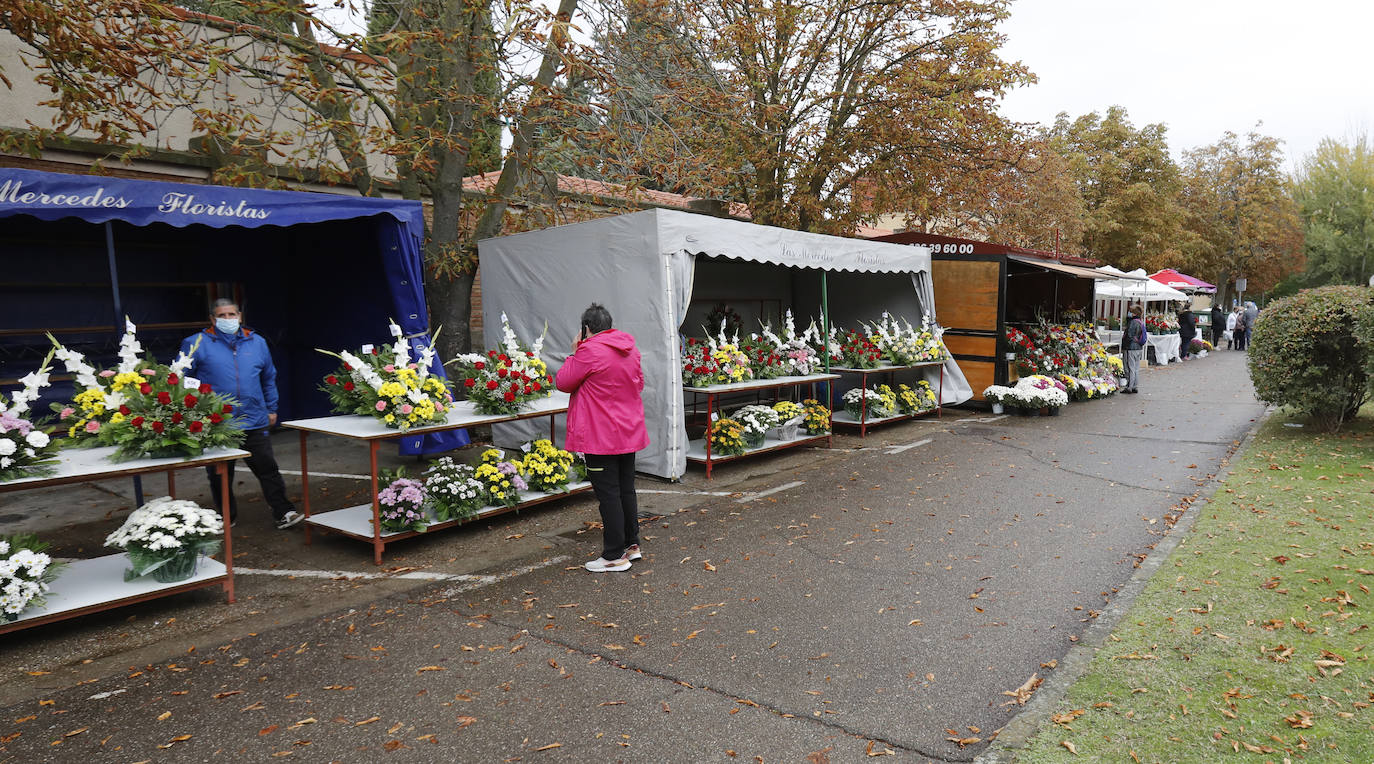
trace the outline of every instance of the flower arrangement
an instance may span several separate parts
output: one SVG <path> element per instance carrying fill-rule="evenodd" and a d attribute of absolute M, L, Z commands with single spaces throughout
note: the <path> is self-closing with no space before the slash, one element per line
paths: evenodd
<path fill-rule="evenodd" d="M 807 399 L 803 401 L 804 414 L 803 425 L 809 435 L 819 435 L 829 433 L 831 426 L 831 412 L 829 408 L 816 399 Z"/>
<path fill-rule="evenodd" d="M 485 505 L 486 492 L 483 483 L 475 477 L 475 469 L 470 465 L 456 462 L 451 458 L 446 456 L 438 459 L 425 473 L 424 489 L 436 522 L 443 522 L 470 517 Z"/>
<path fill-rule="evenodd" d="M 764 324 L 761 336 L 774 344 L 788 375 L 806 376 L 817 373 L 821 367 L 818 351 L 813 346 L 819 339 L 819 331 L 815 329 L 814 323 L 800 335 L 796 333 L 792 313 L 790 309 L 785 313 L 781 334 L 774 334 L 770 325 Z"/>
<path fill-rule="evenodd" d="M 737 336 L 743 325 L 743 320 L 739 313 L 726 303 L 720 301 L 708 314 L 706 318 L 706 326 L 720 327 L 721 334 Z"/>
<path fill-rule="evenodd" d="M 840 365 L 843 360 L 843 347 L 839 334 L 839 329 L 832 324 L 829 328 L 828 337 L 824 336 L 822 331 L 818 329 L 813 319 L 804 335 L 812 349 L 816 352 L 819 359 L 824 359 L 828 353 L 830 365 Z M 823 364 L 823 360 L 817 362 Z"/>
<path fill-rule="evenodd" d="M 233 422 L 234 399 L 215 393 L 210 385 L 185 375 L 200 340 L 195 341 L 190 353 L 181 353 L 171 365 L 158 364 L 151 358 L 139 357 L 143 350 L 136 336 L 136 326 L 126 319 L 126 332 L 121 340 L 118 367 L 96 373 L 80 354 L 55 343 L 54 353 L 76 377 L 77 392 L 71 404 L 53 404 L 71 442 L 83 446 L 116 446 L 112 461 L 151 457 L 196 456 L 209 449 L 236 447 L 245 435 Z"/>
<path fill-rule="evenodd" d="M 1069 399 L 1066 386 L 1058 380 L 1042 375 L 1032 375 L 1017 380 L 1016 389 L 1023 400 L 1018 404 L 1023 408 L 1057 408 L 1067 405 Z"/>
<path fill-rule="evenodd" d="M 870 388 L 854 388 L 846 392 L 843 396 L 846 411 L 855 419 L 865 418 L 865 408 L 867 418 L 886 418 L 896 415 L 896 396 L 889 387 L 886 396 L 881 392 L 881 387 L 887 387 L 883 385 L 877 390 Z"/>
<path fill-rule="evenodd" d="M 1016 396 L 1016 392 L 1013 387 L 997 385 L 991 385 L 983 390 L 982 395 L 989 403 L 1005 405 L 1015 405 Z"/>
<path fill-rule="evenodd" d="M 1177 317 L 1173 315 L 1162 313 L 1149 313 L 1144 318 L 1146 329 L 1149 334 L 1177 334 L 1179 330 L 1179 325 Z"/>
<path fill-rule="evenodd" d="M 1016 363 L 1023 374 L 1052 376 L 1061 381 L 1070 392 L 1076 387 L 1091 398 L 1095 396 L 1099 381 L 1108 380 L 1115 389 L 1115 365 L 1120 365 L 1120 359 L 1108 353 L 1088 323 L 1052 324 L 1042 317 L 1033 325 L 1025 326 L 1023 330 L 1012 327 L 1007 330 L 1008 347 L 1015 351 Z M 1075 382 L 1069 383 L 1066 378 L 1072 378 Z"/>
<path fill-rule="evenodd" d="M 782 400 L 774 404 L 773 409 L 781 421 L 786 421 L 800 417 L 805 416 L 805 409 L 802 405 L 792 401 Z"/>
<path fill-rule="evenodd" d="M 708 335 L 704 344 L 694 338 L 689 339 L 684 362 L 684 384 L 688 386 L 701 387 L 748 381 L 754 377 L 749 357 L 741 348 L 738 335 L 728 336 L 723 328 L 719 335 Z"/>
<path fill-rule="evenodd" d="M 218 550 L 223 530 L 221 514 L 188 500 L 180 500 L 165 496 L 151 500 L 131 513 L 120 528 L 106 537 L 105 546 L 124 550 L 133 566 L 123 574 L 126 581 L 151 573 L 156 580 L 166 583 L 193 577 L 199 556 L 213 554 Z"/>
<path fill-rule="evenodd" d="M 556 448 L 549 439 L 534 440 L 520 464 L 520 470 L 529 488 L 547 493 L 557 493 L 567 491 L 569 483 L 576 479 L 583 479 L 585 475 L 585 466 L 570 452 Z"/>
<path fill-rule="evenodd" d="M 933 323 L 928 315 L 923 316 L 921 329 L 917 329 L 904 318 L 901 324 L 885 311 L 877 323 L 867 327 L 871 341 L 881 351 L 888 362 L 895 365 L 903 366 L 932 361 L 943 360 L 949 356 L 940 337 L 941 331 Z"/>
<path fill-rule="evenodd" d="M 760 405 L 747 405 L 735 411 L 731 418 L 740 423 L 745 428 L 744 436 L 746 444 L 751 447 L 761 446 L 769 429 L 776 428 L 780 423 L 780 418 L 778 414 L 772 407 Z"/>
<path fill-rule="evenodd" d="M 545 335 L 541 334 L 532 346 L 526 346 L 511 329 L 506 313 L 502 313 L 503 338 L 499 348 L 489 350 L 484 354 L 463 354 L 448 362 L 457 365 L 456 384 L 461 384 L 468 398 L 478 413 L 488 415 L 511 415 L 527 409 L 532 402 L 548 397 L 553 392 L 554 384 L 541 355 Z"/>
<path fill-rule="evenodd" d="M 938 406 L 935 393 L 928 381 L 919 380 L 914 388 L 905 384 L 899 384 L 896 393 L 896 402 L 898 410 L 904 414 L 913 415 L 932 410 Z"/>
<path fill-rule="evenodd" d="M 528 485 L 521 476 L 519 463 L 505 459 L 505 453 L 497 449 L 488 449 L 482 453 L 480 464 L 474 469 L 474 477 L 483 484 L 488 503 L 494 506 L 514 506 L 520 503 L 520 491 L 528 490 Z"/>
<path fill-rule="evenodd" d="M 341 359 L 342 365 L 338 371 L 325 377 L 322 387 L 330 396 L 335 412 L 371 416 L 386 426 L 403 432 L 415 427 L 443 423 L 454 402 L 445 381 L 430 372 L 435 350 L 428 346 L 420 350 L 418 361 L 410 361 L 411 351 L 410 344 L 397 324 L 390 322 L 389 329 L 396 342 L 382 349 L 365 345 L 358 355 L 346 350 L 336 353 L 320 350 Z"/>
<path fill-rule="evenodd" d="M 377 494 L 381 531 L 400 532 L 409 531 L 424 532 L 429 525 L 425 510 L 427 499 L 426 487 L 423 481 L 406 477 L 404 468 L 400 468 L 393 472 L 387 472 L 382 475 L 388 482 Z"/>
<path fill-rule="evenodd" d="M 31 534 L 18 534 L 13 536 L 0 538 L 0 621 L 14 621 L 27 609 L 45 604 L 45 596 L 50 590 L 50 584 L 55 581 L 63 565 L 54 562 L 47 552 L 49 545 Z"/>
<path fill-rule="evenodd" d="M 1189 350 L 1190 354 L 1197 354 L 1203 352 L 1209 352 L 1215 349 L 1211 342 L 1200 338 L 1193 338 L 1189 344 Z"/>
<path fill-rule="evenodd" d="M 880 366 L 883 359 L 883 353 L 864 332 L 848 331 L 843 334 L 840 344 L 841 348 L 841 363 L 848 368 L 865 369 L 871 369 Z"/>
<path fill-rule="evenodd" d="M 11 393 L 9 401 L 0 394 L 0 482 L 49 474 L 55 470 L 57 446 L 46 433 L 25 416 L 29 411 L 30 404 L 38 399 L 41 389 L 48 385 L 50 353 L 38 370 L 22 377 L 23 388 Z"/>
<path fill-rule="evenodd" d="M 713 451 L 718 454 L 728 456 L 743 455 L 747 449 L 745 438 L 746 431 L 744 425 L 734 419 L 721 417 L 712 422 L 709 428 L 709 436 Z"/>
<path fill-rule="evenodd" d="M 748 359 L 750 368 L 755 379 L 773 379 L 778 377 L 785 376 L 789 373 L 789 367 L 779 350 L 778 343 L 763 335 L 753 334 L 739 343 L 739 349 Z"/>

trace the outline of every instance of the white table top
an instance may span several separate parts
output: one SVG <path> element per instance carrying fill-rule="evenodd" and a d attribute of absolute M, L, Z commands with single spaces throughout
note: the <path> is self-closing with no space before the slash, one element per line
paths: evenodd
<path fill-rule="evenodd" d="M 900 365 L 885 364 L 872 368 L 866 369 L 847 367 L 832 366 L 831 371 L 836 372 L 859 373 L 868 373 L 894 371 L 931 367 L 945 364 L 945 359 L 920 362 L 908 365 Z"/>
<path fill-rule="evenodd" d="M 487 424 L 552 415 L 566 412 L 569 405 L 569 394 L 555 391 L 551 396 L 531 403 L 528 409 L 514 415 L 489 415 L 477 413 L 471 401 L 459 401 L 450 409 L 445 423 L 413 428 L 403 431 L 387 427 L 374 417 L 358 415 L 340 415 L 283 422 L 283 427 L 362 440 L 372 440 L 396 438 Z"/>
<path fill-rule="evenodd" d="M 837 380 L 841 378 L 839 374 L 814 374 L 802 376 L 787 376 L 764 380 L 751 380 L 743 382 L 715 385 L 704 387 L 696 387 L 684 386 L 683 390 L 687 392 L 709 394 L 740 392 L 764 389 L 768 389 L 815 382 Z"/>
<path fill-rule="evenodd" d="M 186 458 L 180 457 L 148 458 L 118 462 L 109 461 L 117 448 L 112 447 L 69 448 L 59 452 L 56 470 L 52 475 L 25 478 L 0 482 L 0 492 L 41 487 L 60 484 L 202 466 L 249 456 L 247 451 L 240 449 L 214 449 L 205 451 L 199 456 Z"/>

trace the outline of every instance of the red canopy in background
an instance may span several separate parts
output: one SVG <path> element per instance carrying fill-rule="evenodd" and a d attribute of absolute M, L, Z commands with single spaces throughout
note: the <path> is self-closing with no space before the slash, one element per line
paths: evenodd
<path fill-rule="evenodd" d="M 1166 269 L 1150 274 L 1150 278 L 1172 288 L 1192 292 L 1216 293 L 1216 289 L 1214 285 L 1172 269 Z"/>

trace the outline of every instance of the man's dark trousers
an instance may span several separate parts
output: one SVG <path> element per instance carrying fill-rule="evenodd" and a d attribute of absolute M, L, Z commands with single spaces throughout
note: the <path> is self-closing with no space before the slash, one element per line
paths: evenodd
<path fill-rule="evenodd" d="M 260 483 L 263 494 L 276 520 L 281 520 L 287 512 L 294 510 L 294 506 L 287 496 L 284 482 L 275 459 L 268 428 L 247 431 L 245 439 L 240 448 L 249 452 L 244 461 Z M 213 467 L 206 467 L 216 508 L 220 510 L 221 496 L 220 480 Z M 235 461 L 227 463 L 231 487 L 230 506 L 231 518 L 238 518 L 237 498 L 232 489 Z"/>

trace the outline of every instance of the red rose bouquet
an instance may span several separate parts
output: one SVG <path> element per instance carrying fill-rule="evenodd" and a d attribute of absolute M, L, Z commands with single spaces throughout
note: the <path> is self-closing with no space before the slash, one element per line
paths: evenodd
<path fill-rule="evenodd" d="M 553 379 L 540 355 L 544 339 L 542 334 L 532 346 L 527 346 L 518 339 L 503 312 L 502 317 L 504 336 L 499 349 L 489 350 L 484 354 L 463 354 L 448 362 L 456 366 L 454 378 L 478 413 L 486 415 L 512 415 L 528 408 L 533 401 L 548 397 L 554 389 Z"/>

